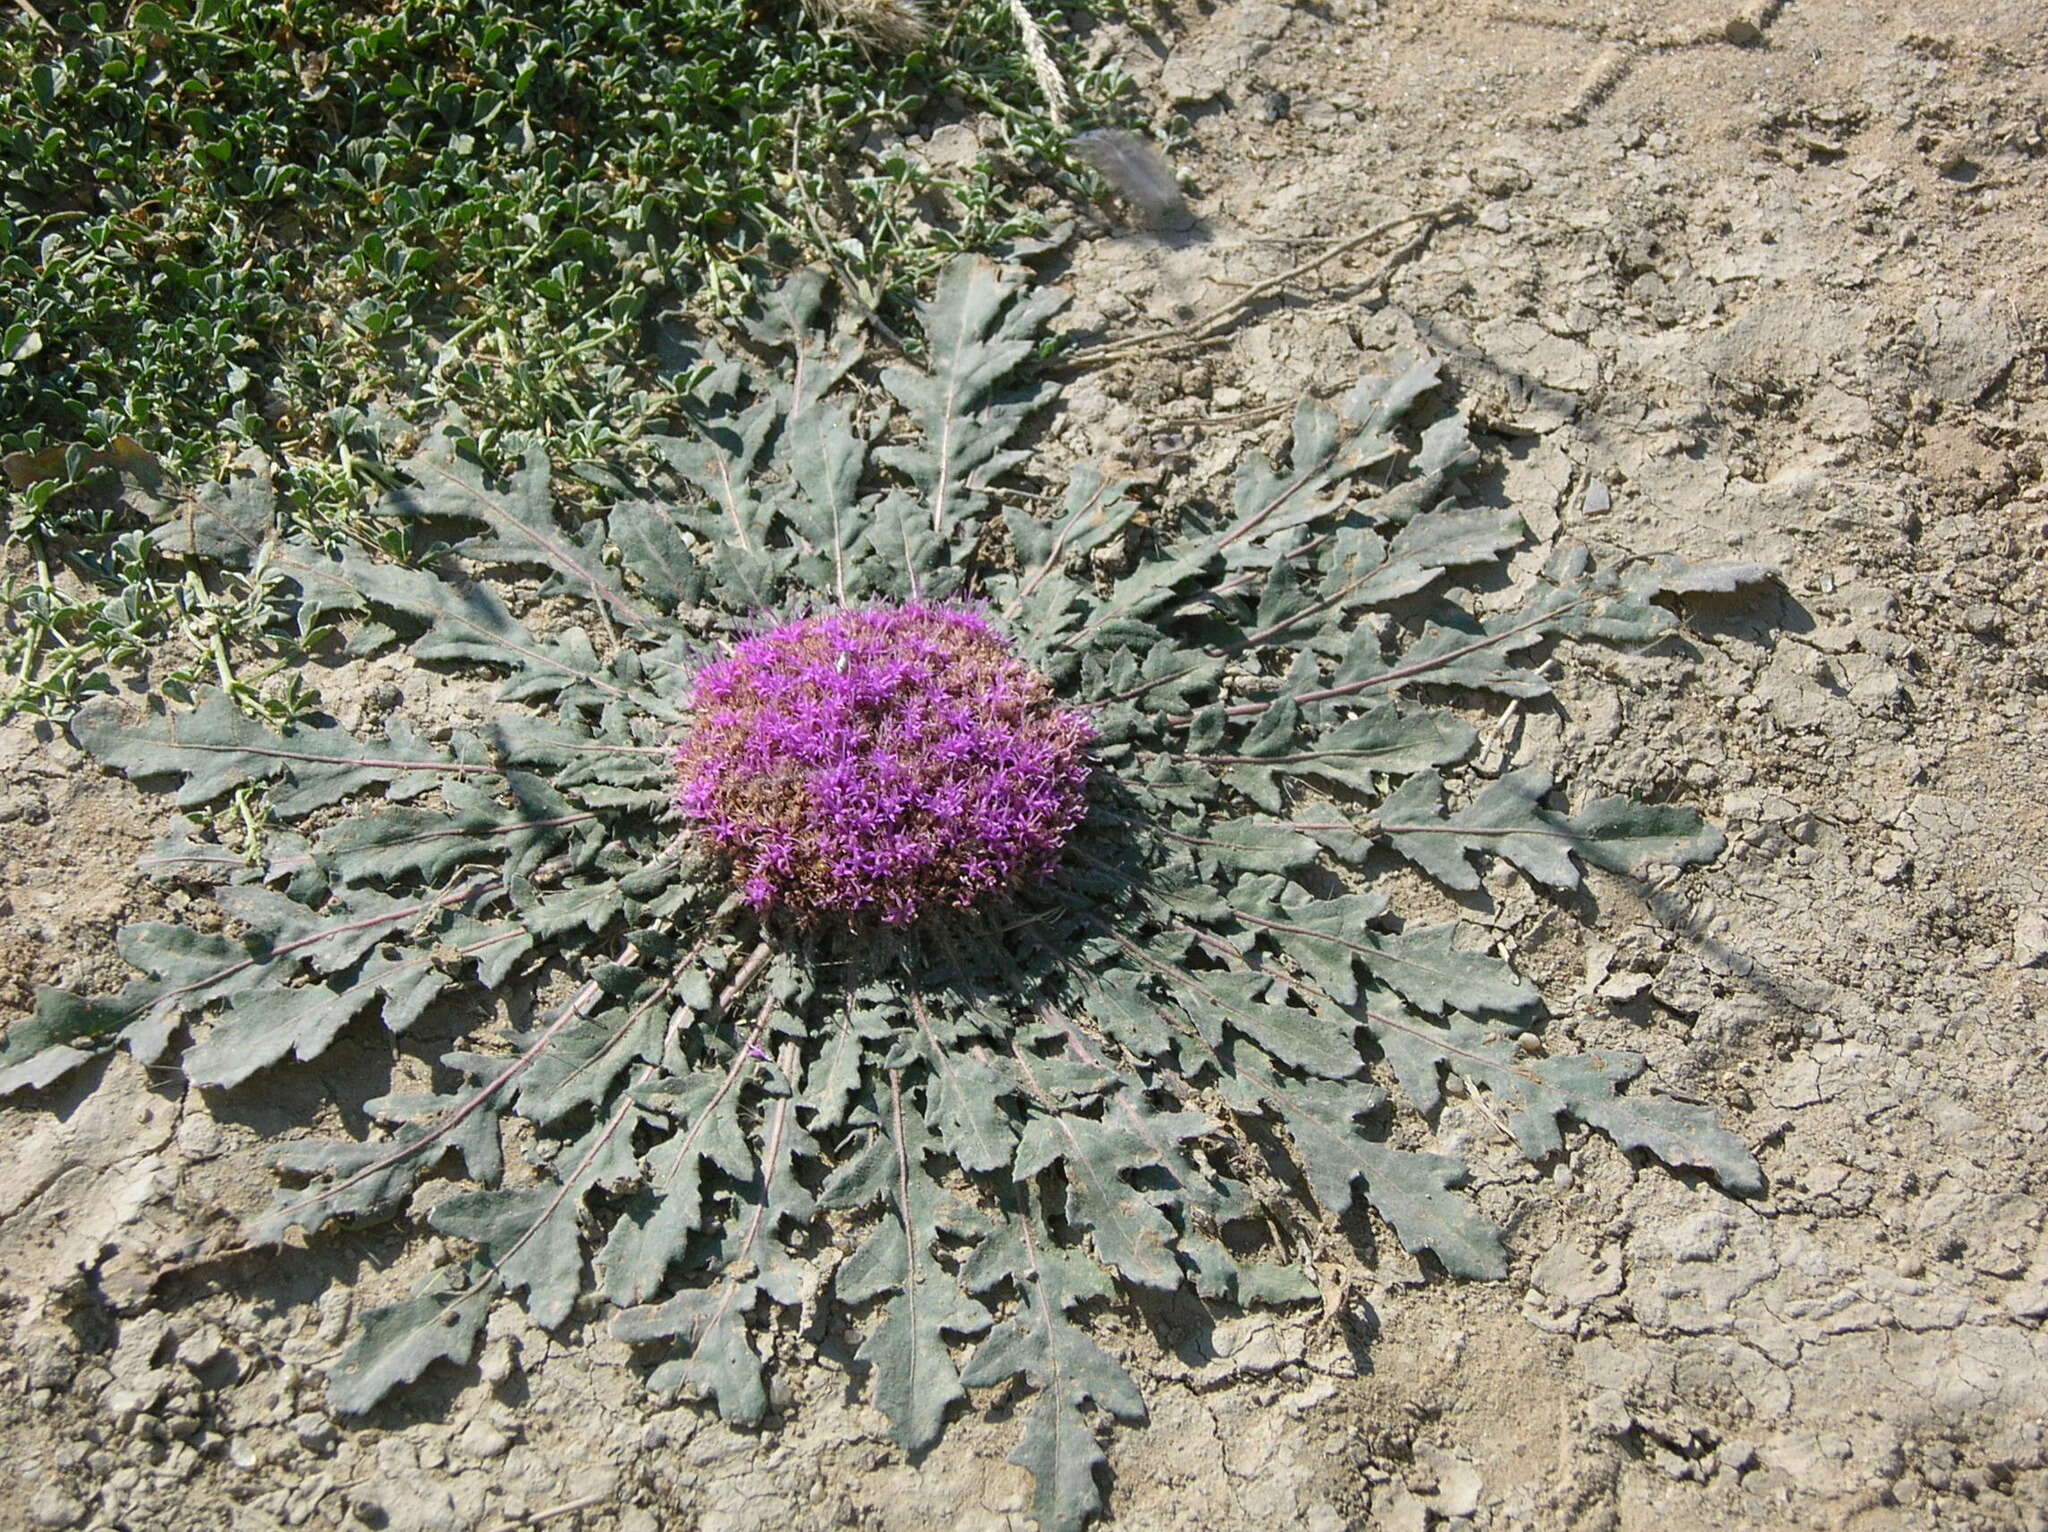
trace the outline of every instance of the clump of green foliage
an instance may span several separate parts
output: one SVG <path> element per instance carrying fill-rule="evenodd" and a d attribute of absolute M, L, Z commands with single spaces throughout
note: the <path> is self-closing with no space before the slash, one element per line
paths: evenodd
<path fill-rule="evenodd" d="M 1285 459 L 1247 458 L 1218 513 L 1148 530 L 1126 489 L 1087 470 L 1035 509 L 990 492 L 1025 460 L 1016 435 L 1050 390 L 1010 382 L 1057 299 L 973 260 L 955 267 L 921 315 L 930 367 L 883 370 L 893 410 L 854 409 L 839 386 L 856 348 L 826 321 L 819 280 L 791 282 L 753 328 L 766 368 L 711 358 L 679 436 L 657 439 L 665 481 L 571 525 L 556 516 L 543 454 L 495 476 L 437 437 L 380 510 L 447 539 L 433 571 L 291 541 L 261 549 L 308 621 L 345 617 L 422 661 L 502 676 L 495 720 L 436 745 L 400 721 L 378 740 L 319 725 L 272 731 L 218 696 L 135 722 L 95 703 L 71 727 L 94 757 L 137 777 L 179 776 L 178 803 L 195 808 L 263 783 L 282 832 L 257 866 L 182 830 L 151 858 L 158 872 L 213 876 L 225 930 L 141 923 L 119 937 L 140 977 L 114 996 L 46 992 L 0 1046 L 0 1089 L 38 1089 L 114 1045 L 224 1091 L 367 1020 L 401 1036 L 431 1007 L 494 994 L 525 1022 L 442 1055 L 435 1089 L 363 1102 L 371 1137 L 279 1145 L 288 1187 L 246 1233 L 259 1246 L 309 1237 L 333 1223 L 419 1215 L 461 1252 L 403 1301 L 367 1313 L 329 1380 L 338 1410 L 366 1412 L 435 1363 L 469 1358 L 494 1303 L 517 1300 L 542 1328 L 606 1306 L 659 1394 L 707 1397 L 729 1421 L 761 1420 L 771 1337 L 843 1314 L 860 1327 L 870 1395 L 906 1451 L 931 1445 L 970 1389 L 1027 1392 L 1015 1459 L 1035 1475 L 1041 1526 L 1076 1529 L 1100 1508 L 1101 1429 L 1146 1407 L 1090 1319 L 1135 1291 L 1252 1305 L 1313 1295 L 1299 1256 L 1326 1229 L 1377 1217 L 1405 1247 L 1457 1277 L 1500 1277 L 1509 1256 L 1431 1135 L 1449 1081 L 1479 1094 L 1531 1162 L 1551 1160 L 1583 1129 L 1741 1192 L 1760 1184 L 1755 1160 L 1706 1110 L 1641 1089 L 1636 1055 L 1532 1050 L 1541 998 L 1506 962 L 1441 926 L 1403 925 L 1379 875 L 1402 860 L 1458 890 L 1495 859 L 1549 889 L 1577 887 L 1583 864 L 1618 870 L 1711 858 L 1722 838 L 1688 809 L 1605 798 L 1568 806 L 1543 771 L 1474 772 L 1473 699 L 1544 695 L 1539 655 L 1558 641 L 1645 641 L 1673 629 L 1659 592 L 1733 583 L 1749 572 L 1636 566 L 1605 574 L 1569 548 L 1501 602 L 1471 594 L 1527 536 L 1515 513 L 1454 499 L 1476 452 L 1426 361 L 1297 411 Z M 727 812 L 718 791 L 677 819 L 676 745 L 693 729 L 693 677 L 771 615 L 934 609 L 1001 640 L 1087 728 L 1060 729 L 1091 752 L 1084 799 L 1055 863 L 968 907 L 928 900 L 896 922 L 781 921 L 773 884 L 747 889 L 697 825 Z M 464 570 L 523 565 L 583 616 L 539 631 Z M 726 731 L 775 738 L 752 679 L 768 661 L 750 657 L 719 684 L 751 711 Z M 787 692 L 814 702 L 888 657 L 864 656 Z M 1015 675 L 979 635 L 977 673 Z M 916 614 L 841 629 L 933 626 Z M 1268 1237 L 1294 1207 L 1295 1250 Z"/>
<path fill-rule="evenodd" d="M 191 624 L 285 637 L 237 611 L 238 593 L 191 588 L 134 508 L 103 493 L 108 473 L 149 456 L 176 482 L 214 478 L 232 453 L 253 446 L 281 465 L 279 512 L 308 530 L 349 524 L 380 485 L 380 411 L 428 418 L 458 409 L 480 436 L 540 431 L 579 462 L 619 452 L 674 403 L 676 316 L 735 315 L 765 279 L 822 260 L 883 314 L 898 315 L 955 252 L 996 249 L 1040 232 L 1064 163 L 1003 0 L 969 0 L 908 53 L 875 52 L 785 0 L 763 6 L 719 0 L 556 0 L 510 8 L 480 0 L 314 0 L 281 8 L 251 0 L 96 2 L 52 7 L 49 27 L 0 18 L 0 452 L 13 485 L 8 535 L 27 556 L 8 561 L 0 702 L 59 716 L 146 641 Z M 869 136 L 973 114 L 1004 136 L 973 164 L 940 171 Z"/>

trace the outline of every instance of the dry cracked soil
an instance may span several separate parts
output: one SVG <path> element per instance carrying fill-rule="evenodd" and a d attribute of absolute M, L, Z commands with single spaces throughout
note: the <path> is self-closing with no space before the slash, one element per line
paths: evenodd
<path fill-rule="evenodd" d="M 1150 233 L 1105 222 L 1067 252 L 1068 322 L 1098 340 L 1168 335 L 1344 238 L 1424 207 L 1453 209 L 1425 241 L 1398 230 L 1259 298 L 1209 345 L 1152 344 L 1072 378 L 1049 434 L 1072 457 L 1113 458 L 1168 499 L 1284 429 L 1285 406 L 1398 354 L 1435 354 L 1489 449 L 1473 492 L 1517 507 L 1543 551 L 1556 540 L 1774 565 L 1767 593 L 1694 601 L 1683 638 L 1638 653 L 1564 652 L 1554 700 L 1501 712 L 1487 737 L 1491 761 L 1547 764 L 1570 785 L 1697 802 L 1729 833 L 1718 864 L 1658 883 L 1597 878 L 1587 898 L 1562 902 L 1502 876 L 1466 909 L 1543 987 L 1565 1038 L 1646 1052 L 1652 1089 L 1712 1105 L 1761 1157 L 1768 1190 L 1738 1201 L 1580 1137 L 1558 1167 L 1524 1166 L 1473 1101 L 1452 1099 L 1437 1127 L 1511 1237 L 1509 1281 L 1449 1284 L 1387 1255 L 1356 1273 L 1335 1313 L 1112 1312 L 1099 1327 L 1147 1385 L 1152 1419 L 1109 1440 L 1109 1525 L 1141 1529 L 2048 1529 L 2048 1077 L 2048 808 L 2048 481 L 2048 31 L 2033 0 L 1630 0 L 1552 7 L 1457 0 L 1241 1 L 1110 26 L 1092 44 L 1179 122 L 1194 228 Z M 719 1529 L 1022 1529 L 1030 1499 L 1002 1410 L 961 1418 L 927 1459 L 907 1464 L 851 1384 L 844 1338 L 780 1368 L 771 1428 L 737 1432 L 700 1407 L 656 1408 L 600 1323 L 548 1336 L 501 1311 L 476 1368 L 433 1378 L 365 1423 L 331 1419 L 319 1380 L 356 1303 L 395 1293 L 420 1241 L 371 1230 L 135 1297 L 153 1239 L 263 1197 L 262 1141 L 319 1115 L 327 1089 L 312 1069 L 220 1102 L 121 1062 L 5 1113 L 0 1176 L 0 1525 L 57 1528 Z M 166 810 L 44 730 L 0 730 L 0 1014 L 20 1014 L 35 983 L 111 983 L 115 925 L 178 903 L 131 870 Z M 330 674 L 330 698 L 395 679 Z"/>

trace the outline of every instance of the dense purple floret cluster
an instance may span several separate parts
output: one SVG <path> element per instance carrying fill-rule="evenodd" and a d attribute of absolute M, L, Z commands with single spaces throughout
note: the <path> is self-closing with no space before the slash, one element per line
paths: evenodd
<path fill-rule="evenodd" d="M 1050 871 L 1083 811 L 1093 730 L 1081 714 L 1056 707 L 1047 681 L 1023 663 L 984 619 L 965 610 L 910 604 L 844 610 L 779 626 L 744 642 L 698 675 L 692 696 L 696 721 L 676 753 L 679 808 L 729 860 L 750 904 L 810 924 L 824 917 L 869 918 L 903 926 L 938 908 L 964 909 Z"/>

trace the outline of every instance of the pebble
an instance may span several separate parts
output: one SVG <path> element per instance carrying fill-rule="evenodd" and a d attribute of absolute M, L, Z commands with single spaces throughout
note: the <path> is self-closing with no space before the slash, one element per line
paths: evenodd
<path fill-rule="evenodd" d="M 480 1461 L 487 1461 L 504 1455 L 511 1447 L 511 1440 L 506 1433 L 482 1421 L 475 1421 L 463 1430 L 453 1444 L 456 1451 L 464 1456 Z"/>
<path fill-rule="evenodd" d="M 188 1370 L 195 1371 L 204 1370 L 219 1359 L 225 1349 L 224 1337 L 218 1325 L 207 1323 L 178 1343 L 174 1354 L 176 1361 Z"/>
<path fill-rule="evenodd" d="M 201 1162 L 218 1157 L 226 1147 L 225 1135 L 213 1118 L 188 1111 L 181 1119 L 176 1130 L 175 1139 L 181 1153 L 190 1161 Z"/>
<path fill-rule="evenodd" d="M 32 825 L 39 825 L 47 822 L 50 816 L 45 800 L 38 794 L 24 791 L 0 795 L 0 823 L 19 821 Z"/>
<path fill-rule="evenodd" d="M 2048 916 L 2038 911 L 2026 911 L 2016 921 L 2013 936 L 2013 960 L 2017 967 L 2026 968 L 2039 966 L 2048 960 Z"/>
<path fill-rule="evenodd" d="M 1471 175 L 1476 190 L 1489 197 L 1505 197 L 1527 189 L 1531 184 L 1531 177 L 1524 168 L 1511 162 L 1495 162 L 1480 166 Z"/>
<path fill-rule="evenodd" d="M 33 1527 L 60 1529 L 76 1526 L 86 1518 L 87 1508 L 83 1503 L 60 1488 L 52 1486 L 42 1489 L 28 1502 L 27 1513 L 29 1522 Z"/>
<path fill-rule="evenodd" d="M 500 1336 L 487 1343 L 480 1362 L 480 1375 L 487 1384 L 495 1387 L 509 1380 L 514 1371 L 516 1362 L 513 1339 L 508 1336 Z"/>
<path fill-rule="evenodd" d="M 100 1408 L 113 1418 L 118 1429 L 130 1429 L 138 1419 L 154 1408 L 161 1396 L 161 1388 L 138 1389 L 117 1387 L 108 1389 L 100 1397 Z"/>
<path fill-rule="evenodd" d="M 330 1451 L 339 1440 L 339 1430 L 331 1419 L 318 1411 L 306 1411 L 294 1417 L 291 1422 L 291 1429 L 300 1442 L 310 1450 L 319 1453 Z"/>

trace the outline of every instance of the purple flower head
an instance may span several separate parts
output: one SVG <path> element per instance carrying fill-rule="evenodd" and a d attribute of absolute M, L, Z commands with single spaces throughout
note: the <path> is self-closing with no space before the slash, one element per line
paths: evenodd
<path fill-rule="evenodd" d="M 695 723 L 676 751 L 678 807 L 727 858 L 748 903 L 811 924 L 823 917 L 874 917 L 901 926 L 939 908 L 964 909 L 1051 871 L 1084 806 L 1092 728 L 1080 713 L 1055 707 L 1048 681 L 1022 663 L 984 619 L 963 609 L 911 604 L 848 609 L 785 624 L 738 644 L 729 656 L 700 672 L 694 690 Z"/>

